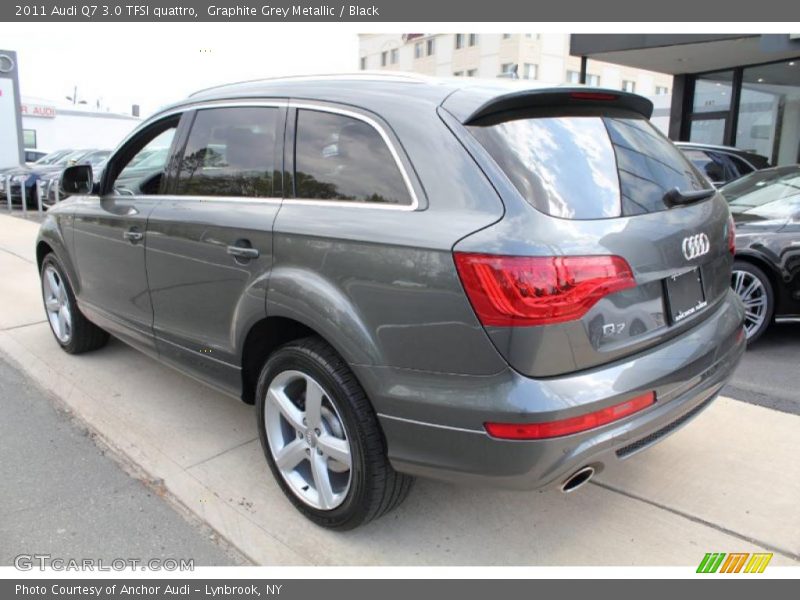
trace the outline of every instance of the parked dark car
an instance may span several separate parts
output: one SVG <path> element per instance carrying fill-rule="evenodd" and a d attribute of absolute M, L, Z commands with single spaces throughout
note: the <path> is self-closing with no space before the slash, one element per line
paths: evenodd
<path fill-rule="evenodd" d="M 727 146 L 722 146 L 685 142 L 676 142 L 676 144 L 696 167 L 717 187 L 760 169 L 769 168 L 771 165 L 768 158 L 754 152 Z"/>
<path fill-rule="evenodd" d="M 5 177 L 11 176 L 11 196 L 12 204 L 21 204 L 22 195 L 21 191 L 24 184 L 25 190 L 26 204 L 28 208 L 34 209 L 38 207 L 38 198 L 37 183 L 42 180 L 46 185 L 52 177 L 56 177 L 68 166 L 79 164 L 91 165 L 95 168 L 110 155 L 110 150 L 85 149 L 83 150 L 76 150 L 66 154 L 54 162 L 45 164 L 36 163 L 30 166 L 25 165 L 6 172 L 2 177 L 3 181 L 1 191 L 5 197 L 6 192 L 5 188 L 6 184 Z"/>
<path fill-rule="evenodd" d="M 800 164 L 761 170 L 722 187 L 720 191 L 727 199 L 736 224 L 736 252 L 731 285 L 744 302 L 746 311 L 745 324 L 749 343 L 757 340 L 775 319 L 800 318 Z"/>
<path fill-rule="evenodd" d="M 579 488 L 605 465 L 623 460 L 663 438 L 707 407 L 731 375 L 745 348 L 742 304 L 730 288 L 732 223 L 726 201 L 649 121 L 651 102 L 620 91 L 577 88 L 531 88 L 520 82 L 441 81 L 415 77 L 356 75 L 249 82 L 205 90 L 158 112 L 138 128 L 109 159 L 98 182 L 86 166 L 66 168 L 60 183 L 70 197 L 47 213 L 36 246 L 46 313 L 58 345 L 74 354 L 102 347 L 109 333 L 206 383 L 254 405 L 265 458 L 286 495 L 305 516 L 326 527 L 348 529 L 381 515 L 405 499 L 415 475 L 527 489 L 554 486 L 566 492 Z M 121 189 L 117 180 L 139 153 L 169 146 L 160 166 L 134 189 Z"/>

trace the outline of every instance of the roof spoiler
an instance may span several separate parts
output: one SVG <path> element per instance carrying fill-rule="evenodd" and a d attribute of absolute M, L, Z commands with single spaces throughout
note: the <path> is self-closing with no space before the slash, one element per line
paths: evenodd
<path fill-rule="evenodd" d="M 621 91 L 596 88 L 572 87 L 563 88 L 528 89 L 497 96 L 483 103 L 463 120 L 463 124 L 472 124 L 481 119 L 504 112 L 525 109 L 564 107 L 611 107 L 633 111 L 648 119 L 652 116 L 653 102 L 641 96 Z"/>

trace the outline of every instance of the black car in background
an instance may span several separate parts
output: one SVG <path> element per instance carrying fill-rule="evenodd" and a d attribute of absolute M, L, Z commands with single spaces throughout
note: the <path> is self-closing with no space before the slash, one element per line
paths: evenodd
<path fill-rule="evenodd" d="M 59 175 L 65 167 L 82 164 L 97 167 L 110 155 L 110 150 L 90 149 L 69 151 L 53 162 L 42 163 L 38 161 L 31 166 L 23 165 L 13 169 L 7 170 L 0 175 L 0 195 L 5 202 L 10 192 L 12 204 L 21 204 L 22 188 L 24 184 L 26 203 L 28 208 L 34 209 L 38 208 L 37 183 L 40 180 L 47 182 L 55 175 Z M 6 190 L 7 179 L 10 175 L 10 190 Z"/>
<path fill-rule="evenodd" d="M 757 171 L 722 187 L 720 191 L 728 201 L 736 226 L 736 246 L 731 285 L 745 304 L 746 312 L 745 327 L 749 343 L 759 338 L 775 318 L 800 318 L 800 164 Z"/>
<path fill-rule="evenodd" d="M 757 153 L 732 147 L 686 142 L 675 142 L 686 156 L 714 185 L 718 187 L 757 170 L 768 168 L 771 166 L 769 159 Z"/>

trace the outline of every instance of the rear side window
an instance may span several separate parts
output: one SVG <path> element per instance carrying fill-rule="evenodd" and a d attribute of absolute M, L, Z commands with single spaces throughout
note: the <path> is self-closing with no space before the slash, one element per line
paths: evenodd
<path fill-rule="evenodd" d="M 194 195 L 238 197 L 269 197 L 273 195 L 273 184 L 275 165 L 275 134 L 278 109 L 266 107 L 238 107 L 226 108 L 202 109 L 197 112 L 180 165 L 177 178 L 177 194 L 182 195 Z"/>
<path fill-rule="evenodd" d="M 664 194 L 676 186 L 682 191 L 703 189 L 707 186 L 700 175 L 676 148 L 645 119 L 634 116 L 582 116 L 573 116 L 514 119 L 490 125 L 474 125 L 467 127 L 497 163 L 524 198 L 537 209 L 549 215 L 570 219 L 599 219 L 648 213 L 667 209 Z"/>
<path fill-rule="evenodd" d="M 339 114 L 312 110 L 300 109 L 297 114 L 295 158 L 295 193 L 297 198 L 405 205 L 411 204 L 411 197 L 397 163 L 385 141 L 376 129 L 362 120 Z"/>
<path fill-rule="evenodd" d="M 725 154 L 709 151 L 704 151 L 689 149 L 684 151 L 684 153 L 694 165 L 714 183 L 725 182 L 735 179 L 741 175 L 732 156 Z"/>
<path fill-rule="evenodd" d="M 748 164 L 743 160 L 737 156 L 731 154 L 729 157 L 734 166 L 736 173 L 736 177 L 740 177 L 748 174 L 754 171 L 753 167 Z"/>

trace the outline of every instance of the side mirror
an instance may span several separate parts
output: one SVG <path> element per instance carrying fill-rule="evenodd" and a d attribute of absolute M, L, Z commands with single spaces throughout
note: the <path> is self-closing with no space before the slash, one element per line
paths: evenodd
<path fill-rule="evenodd" d="M 62 173 L 60 180 L 60 190 L 63 197 L 75 194 L 88 194 L 92 192 L 93 186 L 93 177 L 91 165 L 74 165 L 66 168 Z"/>

